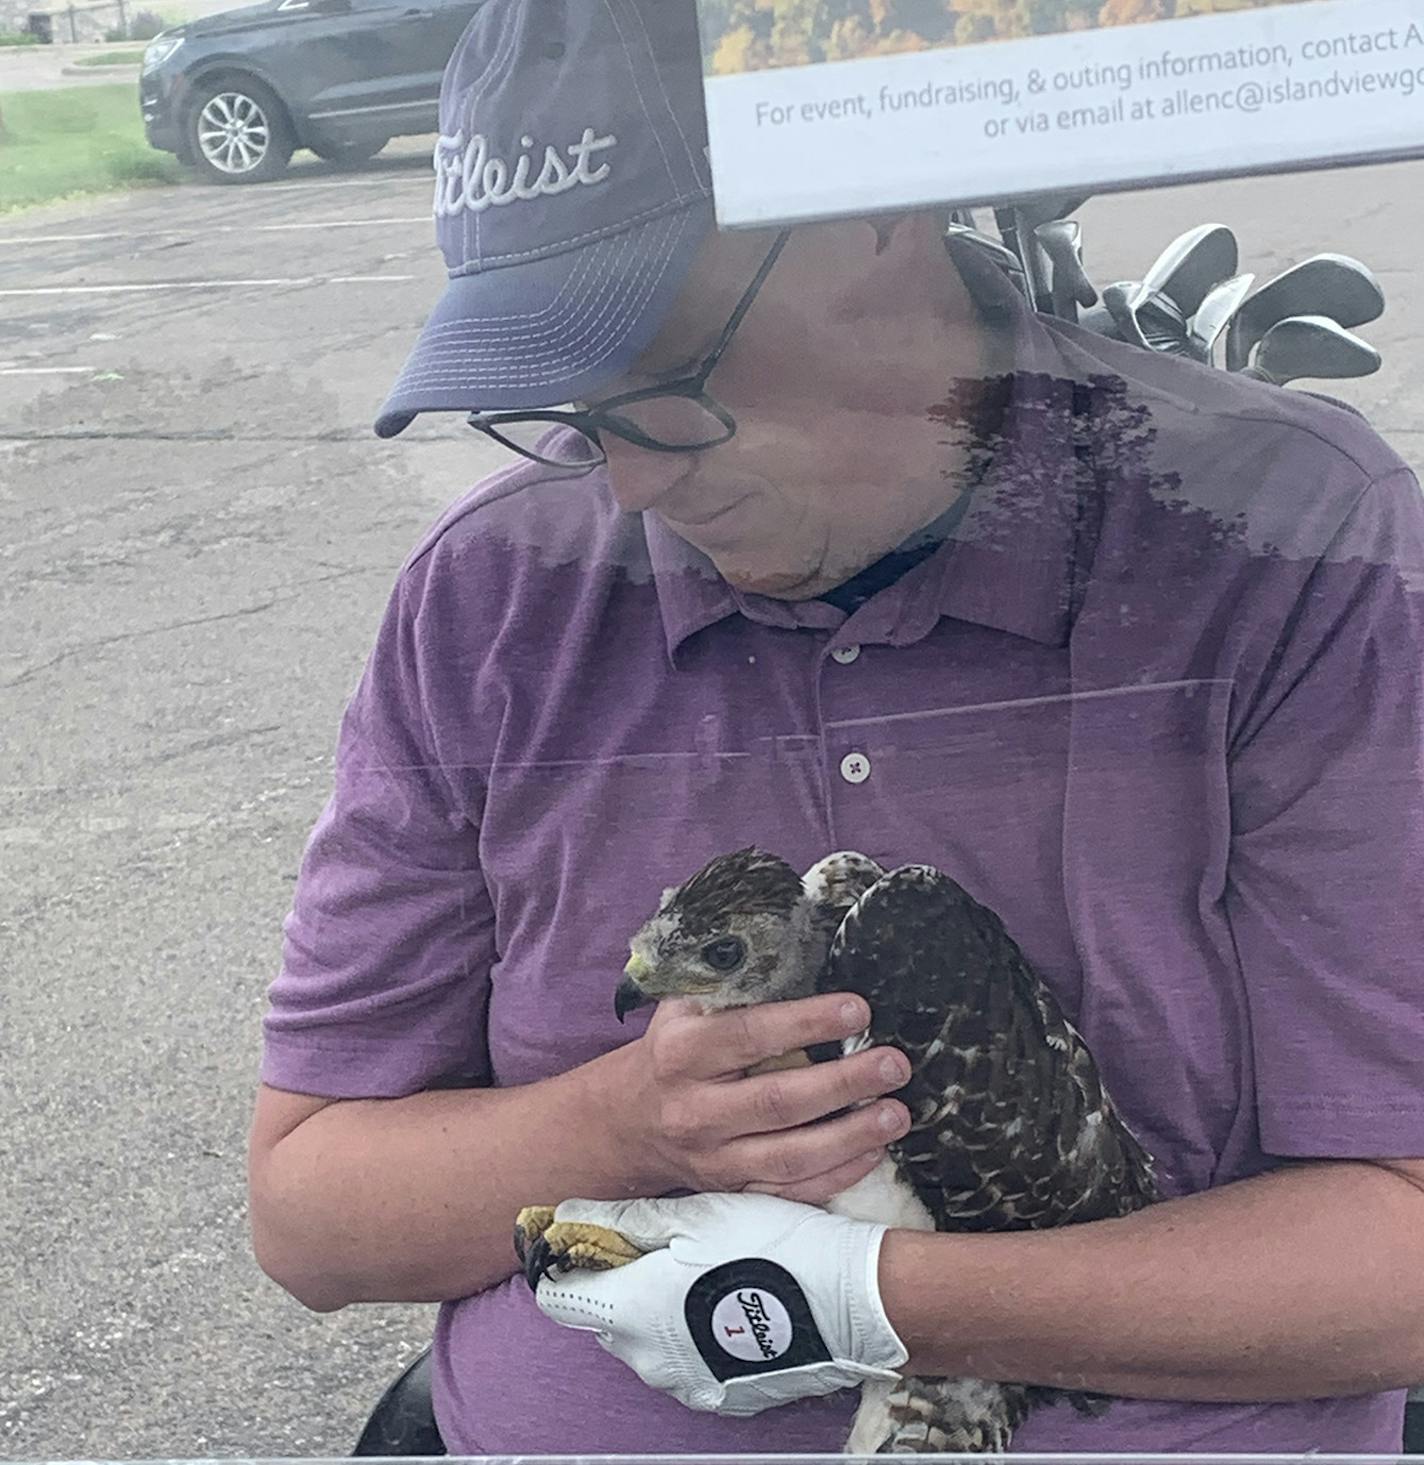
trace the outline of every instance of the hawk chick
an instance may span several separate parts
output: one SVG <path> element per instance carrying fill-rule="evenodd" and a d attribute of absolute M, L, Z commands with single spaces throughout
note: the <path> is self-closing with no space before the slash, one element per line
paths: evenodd
<path fill-rule="evenodd" d="M 1034 1229 L 1127 1214 L 1158 1198 L 1149 1156 L 1119 1118 L 1088 1049 L 996 916 L 943 873 L 927 866 L 906 866 L 887 874 L 873 860 L 851 851 L 828 856 L 803 877 L 777 856 L 752 848 L 718 858 L 663 896 L 657 912 L 637 931 L 614 1005 L 618 1015 L 668 996 L 694 997 L 712 1009 L 806 996 L 818 991 L 854 991 L 866 998 L 873 1018 L 865 1034 L 846 1043 L 846 1052 L 881 1043 L 899 1048 L 911 1059 L 912 1078 L 897 1095 L 909 1108 L 913 1124 L 878 1170 L 831 1202 L 833 1212 L 897 1226 L 958 1232 Z M 1107 1401 L 1038 1387 L 975 1380 L 907 1379 L 895 1385 L 866 1384 L 847 1450 L 854 1454 L 1002 1451 L 1031 1408 L 1065 1399 L 1091 1413 Z"/>

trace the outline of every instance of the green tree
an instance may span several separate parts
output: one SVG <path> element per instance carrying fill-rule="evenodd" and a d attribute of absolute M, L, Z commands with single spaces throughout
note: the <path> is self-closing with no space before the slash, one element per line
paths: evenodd
<path fill-rule="evenodd" d="M 956 8 L 959 14 L 956 26 L 956 39 L 959 43 L 1026 37 L 1035 33 L 1031 15 L 1034 0 L 956 0 Z"/>
<path fill-rule="evenodd" d="M 771 30 L 770 52 L 773 65 L 798 65 L 825 59 L 820 43 L 830 28 L 818 33 L 822 0 L 771 0 L 774 18 Z"/>

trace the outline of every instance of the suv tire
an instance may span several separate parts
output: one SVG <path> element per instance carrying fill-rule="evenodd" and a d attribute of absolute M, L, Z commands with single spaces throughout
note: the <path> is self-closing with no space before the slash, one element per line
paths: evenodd
<path fill-rule="evenodd" d="M 296 142 L 285 109 L 274 93 L 260 81 L 239 75 L 230 75 L 199 83 L 188 112 L 185 136 L 196 167 L 205 180 L 227 185 L 258 183 L 273 180 L 285 171 Z"/>
<path fill-rule="evenodd" d="M 336 167 L 355 166 L 370 160 L 380 153 L 390 139 L 382 137 L 337 141 L 327 141 L 309 144 L 309 149 L 320 159 Z"/>

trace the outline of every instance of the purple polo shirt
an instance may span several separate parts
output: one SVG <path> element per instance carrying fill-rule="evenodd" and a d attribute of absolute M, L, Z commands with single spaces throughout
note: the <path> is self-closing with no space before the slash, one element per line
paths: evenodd
<path fill-rule="evenodd" d="M 453 506 L 408 560 L 341 730 L 333 795 L 308 844 L 266 1028 L 265 1082 L 329 1097 L 397 1097 L 449 1080 L 509 1087 L 557 1074 L 630 1039 L 612 1009 L 628 938 L 663 890 L 716 854 L 756 842 L 805 867 L 835 848 L 940 866 L 1000 914 L 1090 1044 L 1123 1113 L 1154 1154 L 1169 1195 L 1201 1191 L 1297 1158 L 1424 1156 L 1424 595 L 1424 502 L 1413 476 L 1348 410 L 1102 340 L 1032 316 L 1000 292 L 1019 362 L 971 508 L 939 552 L 853 613 L 738 594 L 654 516 L 621 514 L 601 473 L 557 482 L 527 464 L 495 476 Z M 838 1452 L 856 1401 L 847 1394 L 740 1421 L 692 1412 L 648 1388 L 592 1339 L 545 1320 L 521 1279 L 442 1308 L 436 1340 L 437 1415 L 452 1453 Z M 1219 1406 L 1121 1400 L 1099 1421 L 1057 1407 L 1033 1415 L 1014 1441 L 1018 1451 L 1397 1451 L 1402 1395 L 1285 1404 Z"/>

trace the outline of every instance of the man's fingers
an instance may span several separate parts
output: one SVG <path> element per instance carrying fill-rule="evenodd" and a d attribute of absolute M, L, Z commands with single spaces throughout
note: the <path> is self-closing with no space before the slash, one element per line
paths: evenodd
<path fill-rule="evenodd" d="M 769 1003 L 702 1014 L 689 1002 L 663 1002 L 654 1017 L 662 1060 L 668 1068 L 693 1078 L 717 1078 L 751 1068 L 764 1061 L 820 1043 L 835 1042 L 864 1031 L 870 1020 L 865 1000 L 853 994 L 825 994 L 809 998 Z"/>
<path fill-rule="evenodd" d="M 724 1107 L 719 1117 L 729 1135 L 769 1133 L 812 1123 L 843 1110 L 901 1089 L 910 1079 L 909 1059 L 895 1049 L 881 1048 L 824 1063 L 754 1076 L 726 1087 L 722 1097 Z"/>
<path fill-rule="evenodd" d="M 886 1098 L 839 1117 L 778 1134 L 752 1136 L 725 1146 L 725 1160 L 738 1176 L 736 1184 L 787 1187 L 825 1175 L 906 1134 L 911 1118 L 903 1103 Z"/>
<path fill-rule="evenodd" d="M 804 1204 L 824 1206 L 870 1174 L 885 1158 L 885 1151 L 877 1150 L 856 1158 L 826 1173 L 801 1182 L 785 1185 L 754 1183 L 746 1187 L 746 1192 L 770 1195 Z"/>

